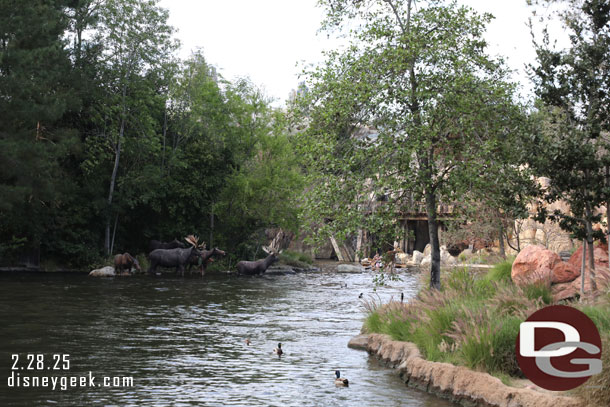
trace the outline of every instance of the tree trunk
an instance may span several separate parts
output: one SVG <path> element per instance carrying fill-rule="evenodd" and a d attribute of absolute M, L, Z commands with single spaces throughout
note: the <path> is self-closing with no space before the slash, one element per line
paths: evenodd
<path fill-rule="evenodd" d="M 110 182 L 108 198 L 107 205 L 108 203 L 108 209 L 106 217 L 105 244 L 105 250 L 108 256 L 110 253 L 110 240 L 111 218 L 111 209 L 115 185 L 119 166 L 121 151 L 121 145 L 124 134 L 126 106 L 125 102 L 126 94 L 126 85 L 123 85 L 122 98 L 123 110 L 120 123 L 120 127 L 118 141 L 115 148 L 115 160 Z"/>
<path fill-rule="evenodd" d="M 594 253 L 594 248 L 593 231 L 592 224 L 590 220 L 593 214 L 591 209 L 589 203 L 585 203 L 586 219 L 586 226 L 587 240 L 589 247 L 589 261 L 591 288 L 592 292 L 597 290 L 595 279 L 596 275 L 595 276 Z"/>
<path fill-rule="evenodd" d="M 585 277 L 586 269 L 586 241 L 587 240 L 583 239 L 582 245 L 582 249 L 581 280 L 581 297 L 584 297 Z"/>
<path fill-rule="evenodd" d="M 438 227 L 436 205 L 436 197 L 434 191 L 427 190 L 425 194 L 428 223 L 429 234 L 431 249 L 431 265 L 430 288 L 440 290 L 441 286 L 440 281 L 440 247 L 438 231 Z"/>
<path fill-rule="evenodd" d="M 609 268 L 610 266 L 610 165 L 606 165 L 606 186 L 608 190 L 607 193 L 608 195 L 606 204 L 607 214 L 606 212 L 607 234 L 607 246 L 609 262 Z"/>
<path fill-rule="evenodd" d="M 500 221 L 499 228 L 499 247 L 500 255 L 504 258 L 506 258 L 505 247 L 504 242 L 504 238 L 503 226 L 501 222 Z"/>

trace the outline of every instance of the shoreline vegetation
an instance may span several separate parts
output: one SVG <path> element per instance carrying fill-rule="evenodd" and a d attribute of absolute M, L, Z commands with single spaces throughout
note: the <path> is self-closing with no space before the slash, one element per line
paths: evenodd
<path fill-rule="evenodd" d="M 424 288 L 408 303 L 393 301 L 383 304 L 370 300 L 364 301 L 364 307 L 367 315 L 363 325 L 363 333 L 388 335 L 392 340 L 412 343 L 418 348 L 422 358 L 434 362 L 444 362 L 493 375 L 509 386 L 521 381 L 524 377 L 517 363 L 515 345 L 520 323 L 538 309 L 555 303 L 548 287 L 534 284 L 520 288 L 511 281 L 512 259 L 496 264 L 490 271 L 472 270 L 467 268 L 443 269 L 443 289 L 439 292 Z M 594 321 L 602 337 L 602 349 L 610 349 L 610 290 L 594 298 L 571 302 L 563 301 L 559 303 L 572 306 L 582 311 Z M 603 355 L 603 370 L 601 374 L 593 376 L 586 384 L 566 394 L 580 397 L 587 406 L 606 406 L 610 404 L 610 353 L 606 351 Z"/>

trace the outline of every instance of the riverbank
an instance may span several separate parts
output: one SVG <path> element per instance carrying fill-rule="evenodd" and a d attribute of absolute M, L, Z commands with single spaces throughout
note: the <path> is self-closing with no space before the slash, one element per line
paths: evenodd
<path fill-rule="evenodd" d="M 473 371 L 467 368 L 446 363 L 434 362 L 423 359 L 416 345 L 412 343 L 392 340 L 391 336 L 380 334 L 371 334 L 354 337 L 347 346 L 353 348 L 366 350 L 387 366 L 398 370 L 400 377 L 406 385 L 426 391 L 437 396 L 465 406 L 520 407 L 534 406 L 539 407 L 585 407 L 585 403 L 574 397 L 559 396 L 530 389 L 511 387 L 503 384 L 501 380 L 486 373 Z"/>
<path fill-rule="evenodd" d="M 433 363 L 487 373 L 508 387 L 523 381 L 523 375 L 516 361 L 515 346 L 520 324 L 535 311 L 547 305 L 555 304 L 550 288 L 542 285 L 516 286 L 511 279 L 511 262 L 504 262 L 495 266 L 488 272 L 463 268 L 454 270 L 444 269 L 441 280 L 443 285 L 442 291 L 421 290 L 416 297 L 407 303 L 392 301 L 386 303 L 364 302 L 367 313 L 363 328 L 364 333 L 387 335 L 388 340 L 412 344 L 421 354 L 421 359 Z M 575 302 L 563 303 L 577 308 L 589 316 L 597 326 L 604 344 L 610 343 L 610 294 L 607 290 L 594 300 L 588 299 Z M 574 389 L 573 393 L 588 401 L 583 405 L 610 405 L 610 396 L 607 381 L 610 376 L 610 363 L 605 363 L 602 373 L 591 378 L 589 385 Z M 378 352 L 373 346 L 369 351 Z M 440 372 L 442 377 L 449 373 Z M 457 389 L 457 397 L 462 391 Z"/>

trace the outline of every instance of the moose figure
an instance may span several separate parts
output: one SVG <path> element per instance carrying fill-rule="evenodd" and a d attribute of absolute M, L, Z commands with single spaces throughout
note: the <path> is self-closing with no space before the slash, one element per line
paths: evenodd
<path fill-rule="evenodd" d="M 176 239 L 172 240 L 174 241 L 168 242 L 163 242 L 156 240 L 151 240 L 149 244 L 149 249 L 152 253 L 153 250 L 160 249 L 167 249 L 184 248 L 188 247 L 183 243 L 181 242 Z"/>
<path fill-rule="evenodd" d="M 253 261 L 241 261 L 236 264 L 238 274 L 243 275 L 255 275 L 264 273 L 273 263 L 279 260 L 278 255 L 281 251 L 277 253 L 276 249 L 270 248 L 263 246 L 263 250 L 269 255 L 264 259 Z"/>
<path fill-rule="evenodd" d="M 212 250 L 201 250 L 201 256 L 192 256 L 188 264 L 188 269 L 191 274 L 193 273 L 191 269 L 193 265 L 201 264 L 200 268 L 200 272 L 201 276 L 204 276 L 207 265 L 213 261 L 213 256 L 225 256 L 226 252 L 217 248 L 213 248 Z"/>
<path fill-rule="evenodd" d="M 177 275 L 178 274 L 184 275 L 185 265 L 187 265 L 192 257 L 197 258 L 201 256 L 200 248 L 197 244 L 197 238 L 192 235 L 189 235 L 184 239 L 193 246 L 188 248 L 158 249 L 154 250 L 149 254 L 150 266 L 148 270 L 148 274 L 155 274 L 157 266 L 170 267 L 175 267 Z"/>
<path fill-rule="evenodd" d="M 135 267 L 139 272 L 141 269 L 138 260 L 128 253 L 119 254 L 115 255 L 114 260 L 114 266 L 117 274 L 122 274 L 124 267 L 131 273 L 132 267 Z"/>

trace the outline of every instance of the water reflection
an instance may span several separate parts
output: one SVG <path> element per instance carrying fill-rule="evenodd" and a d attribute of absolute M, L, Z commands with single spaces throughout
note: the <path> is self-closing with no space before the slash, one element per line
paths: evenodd
<path fill-rule="evenodd" d="M 361 329 L 363 316 L 359 294 L 372 295 L 372 277 L 367 274 L 337 274 L 324 271 L 316 273 L 241 278 L 224 275 L 209 275 L 204 278 L 142 277 L 115 279 L 96 279 L 78 275 L 1 275 L 0 282 L 1 337 L 3 383 L 0 405 L 122 405 L 204 405 L 395 406 L 447 406 L 451 404 L 404 386 L 394 371 L 381 366 L 364 352 L 347 349 L 347 341 Z M 8 389 L 6 379 L 11 373 L 10 355 L 16 353 L 70 354 L 71 369 L 61 375 L 85 375 L 90 371 L 96 376 L 133 376 L 134 387 L 68 389 L 64 391 L 51 391 L 47 389 Z M 380 289 L 374 295 L 385 301 L 404 292 L 407 299 L 416 292 L 419 276 L 405 273 L 402 281 Z M 350 388 L 335 388 L 334 372 L 337 368 L 350 380 Z M 285 352 L 280 359 L 271 352 L 280 341 Z"/>

